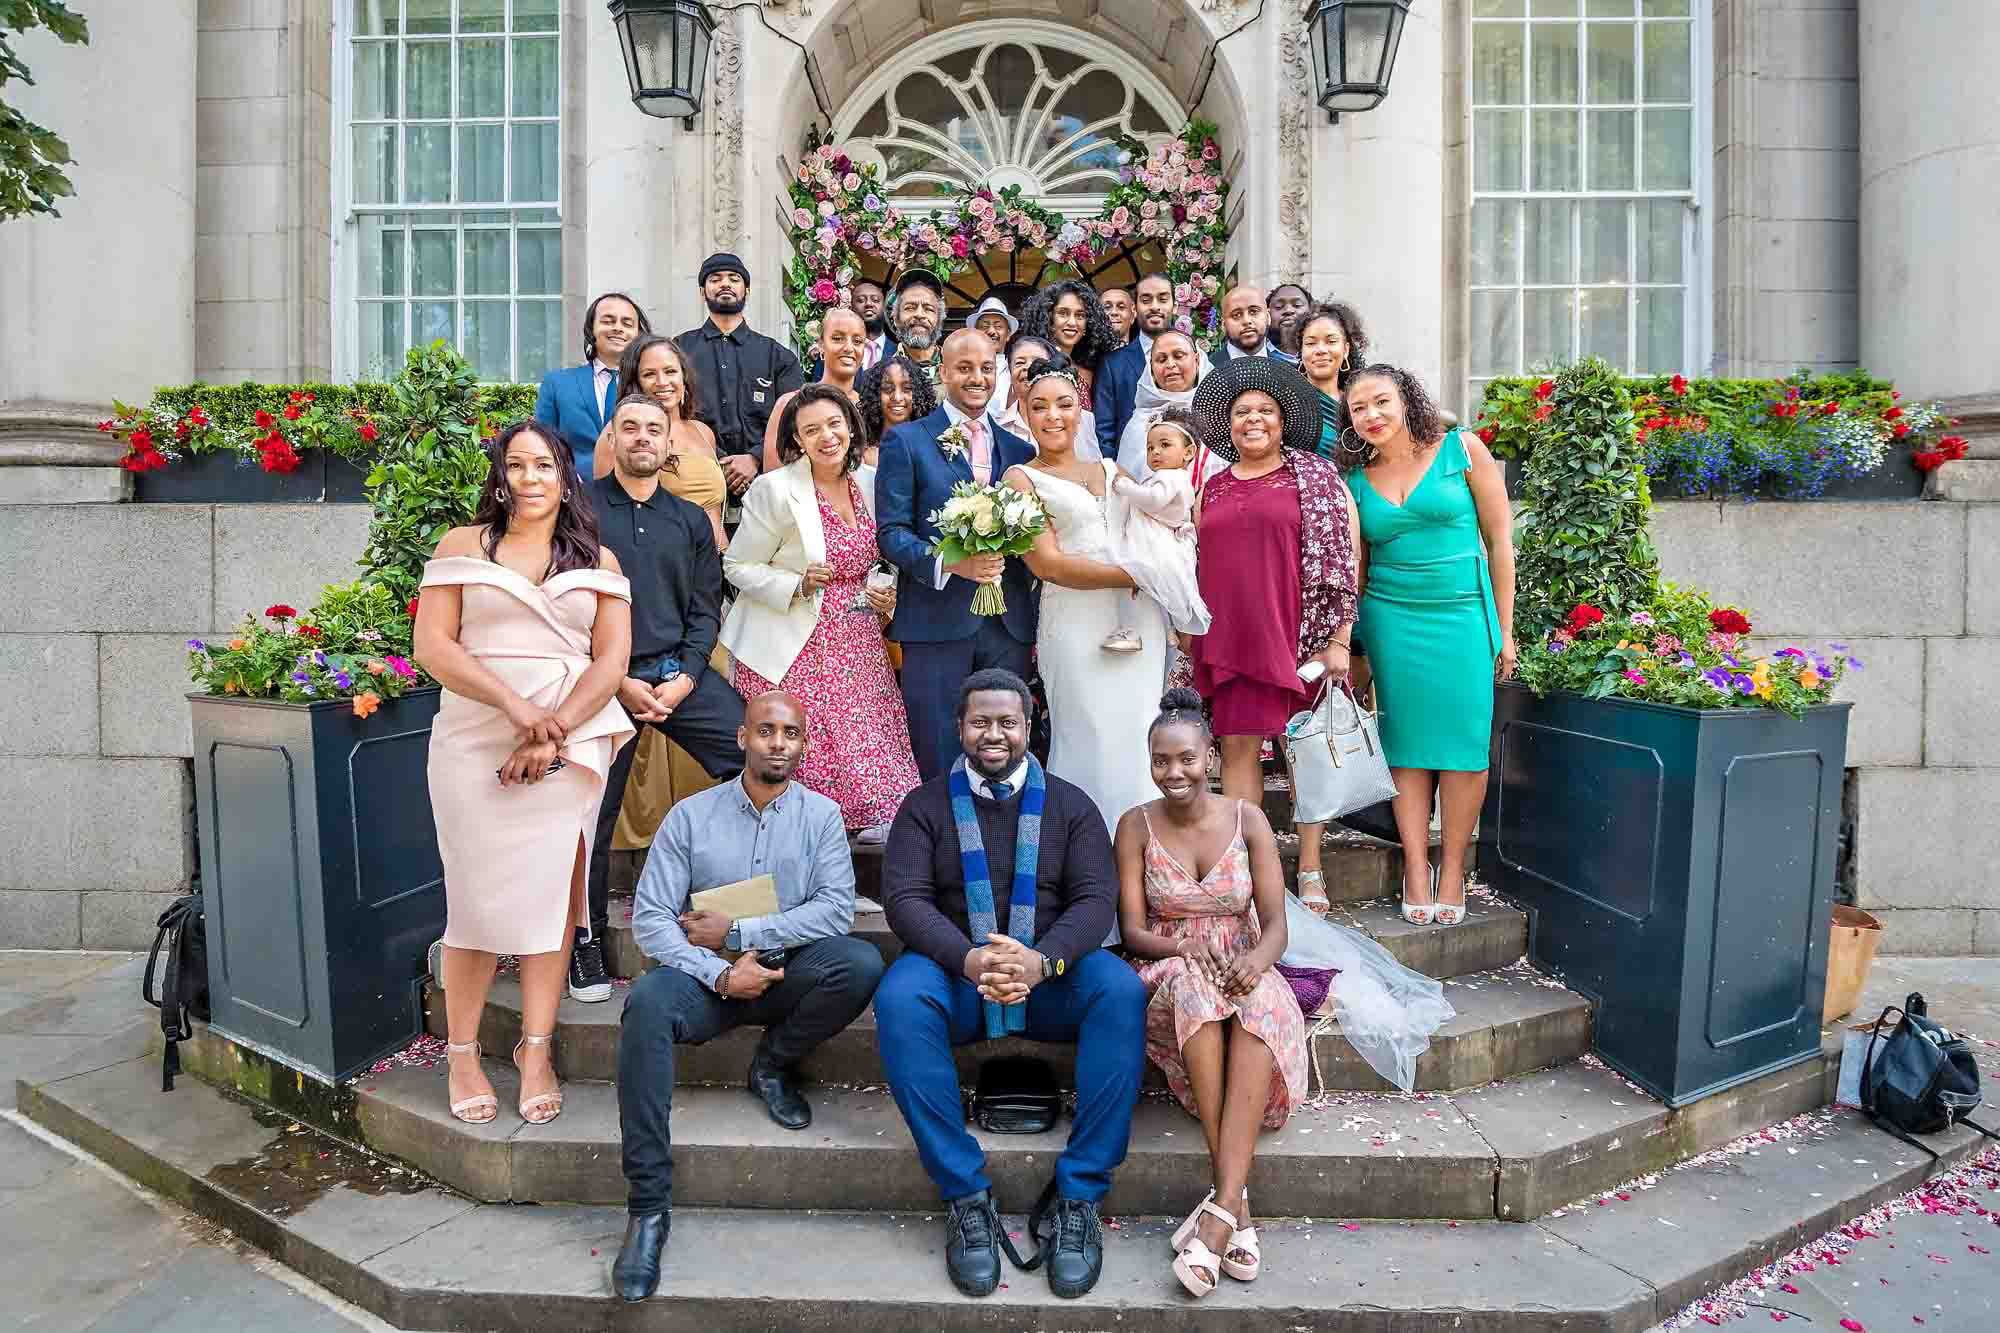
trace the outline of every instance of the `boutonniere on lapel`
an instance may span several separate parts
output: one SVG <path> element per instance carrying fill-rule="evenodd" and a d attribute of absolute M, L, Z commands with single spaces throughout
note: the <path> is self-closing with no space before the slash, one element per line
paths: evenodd
<path fill-rule="evenodd" d="M 964 423 L 960 422 L 951 426 L 938 437 L 937 443 L 942 453 L 949 459 L 956 461 L 968 453 L 971 443 L 971 436 Z"/>

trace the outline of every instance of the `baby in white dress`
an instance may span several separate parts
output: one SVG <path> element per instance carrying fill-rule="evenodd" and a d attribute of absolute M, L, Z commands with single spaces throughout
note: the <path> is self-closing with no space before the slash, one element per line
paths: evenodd
<path fill-rule="evenodd" d="M 1198 449 L 1185 411 L 1168 408 L 1155 418 L 1146 434 L 1146 456 L 1151 475 L 1142 482 L 1120 471 L 1110 483 L 1115 502 L 1107 511 L 1113 562 L 1132 574 L 1138 587 L 1163 607 L 1175 631 L 1192 636 L 1207 633 L 1211 616 L 1200 594 L 1196 576 L 1196 535 L 1192 515 L 1195 493 L 1190 469 Z M 1121 624 L 1101 645 L 1106 652 L 1138 652 L 1143 642 L 1135 631 Z"/>

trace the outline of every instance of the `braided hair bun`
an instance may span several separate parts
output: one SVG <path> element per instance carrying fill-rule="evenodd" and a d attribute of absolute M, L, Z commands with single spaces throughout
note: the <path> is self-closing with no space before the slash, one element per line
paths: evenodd
<path fill-rule="evenodd" d="M 1193 724 L 1205 735 L 1211 735 L 1210 728 L 1203 712 L 1203 699 L 1194 689 L 1183 686 L 1168 689 L 1160 699 L 1158 714 L 1149 727 L 1149 735 L 1163 725 Z"/>

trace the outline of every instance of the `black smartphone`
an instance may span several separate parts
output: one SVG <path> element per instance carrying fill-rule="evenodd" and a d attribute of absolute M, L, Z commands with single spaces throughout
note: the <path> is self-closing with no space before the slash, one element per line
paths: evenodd
<path fill-rule="evenodd" d="M 759 965 L 769 970 L 782 970 L 789 958 L 790 950 L 786 948 L 758 951 L 758 961 Z"/>

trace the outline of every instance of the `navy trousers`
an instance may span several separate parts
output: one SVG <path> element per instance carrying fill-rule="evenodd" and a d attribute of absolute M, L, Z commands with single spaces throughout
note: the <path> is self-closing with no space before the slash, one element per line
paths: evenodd
<path fill-rule="evenodd" d="M 1086 953 L 1064 976 L 1040 982 L 1029 993 L 1024 1037 L 1031 1041 L 1076 1044 L 1077 1109 L 1067 1146 L 1054 1165 L 1058 1192 L 1063 1198 L 1099 1202 L 1108 1192 L 1113 1172 L 1125 1159 L 1145 1058 L 1146 989 L 1132 967 L 1107 951 Z M 973 984 L 961 976 L 948 976 L 930 958 L 907 952 L 891 964 L 874 995 L 879 1049 L 891 1090 L 916 1143 L 922 1163 L 946 1202 L 989 1189 L 984 1153 L 967 1126 L 953 1048 L 985 1037 L 983 1004 Z"/>
<path fill-rule="evenodd" d="M 958 735 L 957 716 L 959 693 L 965 678 L 974 671 L 994 667 L 1005 669 L 1025 678 L 1030 671 L 1031 649 L 1011 636 L 998 616 L 981 617 L 976 634 L 961 640 L 903 643 L 901 682 L 914 752 L 921 778 L 928 780 L 943 774 L 963 751 Z"/>

